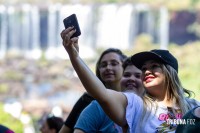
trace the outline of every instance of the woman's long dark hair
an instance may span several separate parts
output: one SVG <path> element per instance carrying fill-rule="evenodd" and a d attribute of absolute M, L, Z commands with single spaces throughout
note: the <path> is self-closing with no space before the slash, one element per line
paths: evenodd
<path fill-rule="evenodd" d="M 104 55 L 105 55 L 112 52 L 118 54 L 122 63 L 124 62 L 124 60 L 128 57 L 124 54 L 123 53 L 120 49 L 114 48 L 109 48 L 107 49 L 104 51 L 103 51 L 98 60 L 96 66 L 96 75 L 102 82 L 103 83 L 104 83 L 102 79 L 101 78 L 99 69 L 100 63 Z"/>
<path fill-rule="evenodd" d="M 56 133 L 58 133 L 60 130 L 64 122 L 62 118 L 54 116 L 50 116 L 52 117 L 48 117 L 46 121 L 50 129 L 55 129 L 56 131 Z"/>

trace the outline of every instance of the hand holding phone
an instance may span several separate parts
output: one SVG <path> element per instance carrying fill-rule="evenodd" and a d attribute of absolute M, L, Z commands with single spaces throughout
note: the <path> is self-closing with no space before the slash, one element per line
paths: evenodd
<path fill-rule="evenodd" d="M 64 19 L 63 21 L 65 28 L 66 29 L 71 26 L 75 27 L 73 28 L 76 29 L 76 31 L 71 37 L 71 38 L 80 36 L 81 35 L 81 31 L 79 26 L 77 18 L 75 14 L 73 14 L 69 16 Z"/>

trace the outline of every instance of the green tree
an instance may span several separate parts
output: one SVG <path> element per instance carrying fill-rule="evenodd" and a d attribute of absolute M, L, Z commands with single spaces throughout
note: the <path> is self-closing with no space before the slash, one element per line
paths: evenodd
<path fill-rule="evenodd" d="M 5 112 L 4 113 L 3 105 L 4 104 L 0 103 L 0 123 L 5 126 L 17 133 L 23 133 L 23 124 L 17 119 L 13 117 L 9 114 Z"/>

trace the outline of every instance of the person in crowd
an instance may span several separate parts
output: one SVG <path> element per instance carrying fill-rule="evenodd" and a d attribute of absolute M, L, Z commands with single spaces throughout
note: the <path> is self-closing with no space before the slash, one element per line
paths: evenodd
<path fill-rule="evenodd" d="M 53 116 L 49 116 L 51 117 L 47 117 L 45 121 L 43 123 L 40 129 L 41 133 L 58 133 L 62 126 L 64 122 L 62 118 L 61 117 Z"/>
<path fill-rule="evenodd" d="M 0 133 L 14 133 L 14 131 L 13 131 L 4 125 L 0 124 Z"/>
<path fill-rule="evenodd" d="M 109 48 L 104 51 L 103 51 L 98 60 L 96 66 L 96 76 L 102 81 L 105 86 L 111 89 L 116 89 L 114 90 L 120 91 L 120 80 L 122 76 L 123 70 L 122 64 L 127 57 L 120 49 L 114 48 Z M 80 114 L 85 107 L 90 104 L 90 103 L 93 99 L 88 93 L 84 93 L 79 99 L 74 106 L 72 110 L 66 120 L 60 131 L 60 133 L 68 133 L 73 132 L 74 126 Z"/>
<path fill-rule="evenodd" d="M 183 116 L 182 120 L 186 120 L 182 122 L 184 122 L 184 124 L 181 124 L 177 126 L 176 133 L 195 133 L 200 131 L 200 106 L 198 106 L 192 109 L 187 113 Z"/>
<path fill-rule="evenodd" d="M 110 89 L 106 89 L 104 85 L 94 74 L 88 67 L 84 62 L 79 55 L 78 37 L 69 38 L 77 31 L 70 27 L 61 32 L 61 36 L 63 40 L 63 45 L 69 56 L 72 64 L 76 72 L 85 88 L 89 94 L 95 98 L 109 117 L 117 124 L 122 127 L 128 127 L 128 132 L 133 133 L 173 132 L 175 132 L 177 125 L 175 124 L 169 124 L 167 120 L 174 120 L 179 119 L 191 109 L 200 104 L 196 100 L 185 97 L 185 93 L 190 95 L 190 91 L 183 88 L 178 75 L 178 62 L 176 58 L 167 50 L 155 49 L 150 51 L 146 51 L 135 54 L 131 57 L 132 62 L 134 63 L 136 67 L 142 70 L 142 81 L 145 88 L 145 93 L 142 98 L 134 93 L 126 92 L 118 92 Z"/>
<path fill-rule="evenodd" d="M 95 100 L 83 110 L 75 126 L 75 128 L 74 133 L 90 133 L 94 132 L 111 133 L 116 133 L 122 131 L 118 126 L 115 126 L 114 122 L 110 120 L 110 119 L 105 113 L 101 107 L 96 100 Z M 136 67 L 134 65 L 131 61 L 130 58 L 127 58 L 125 62 L 123 64 L 123 68 L 124 70 L 123 75 L 121 79 L 121 91 L 132 91 L 136 93 L 137 95 L 142 96 L 143 92 L 144 94 L 144 89 L 142 85 L 141 76 L 141 71 Z M 123 129 L 124 131 L 127 129 Z"/>

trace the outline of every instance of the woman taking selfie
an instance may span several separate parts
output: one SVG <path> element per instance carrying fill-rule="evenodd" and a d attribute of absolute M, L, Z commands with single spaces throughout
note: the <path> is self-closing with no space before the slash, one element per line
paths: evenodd
<path fill-rule="evenodd" d="M 124 93 L 111 90 L 106 88 L 102 82 L 98 79 L 79 56 L 78 37 L 70 38 L 76 31 L 72 29 L 74 27 L 70 27 L 62 31 L 61 36 L 63 40 L 63 44 L 70 58 L 71 62 L 81 81 L 87 91 L 97 100 L 104 110 L 109 117 L 116 123 L 122 127 L 128 126 L 128 132 L 133 133 L 144 133 L 167 132 L 175 132 L 177 125 L 172 123 L 168 123 L 168 120 L 180 119 L 184 114 L 192 108 L 198 105 L 199 103 L 193 99 L 189 99 L 185 97 L 185 93 L 189 94 L 189 91 L 183 88 L 181 84 L 180 80 L 178 76 L 178 63 L 176 59 L 169 51 L 165 50 L 154 50 L 143 52 L 138 53 L 132 56 L 132 61 L 138 68 L 142 70 L 142 81 L 145 88 L 146 92 L 142 98 L 137 95 L 133 93 Z"/>

